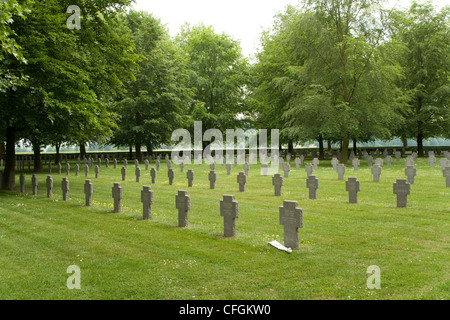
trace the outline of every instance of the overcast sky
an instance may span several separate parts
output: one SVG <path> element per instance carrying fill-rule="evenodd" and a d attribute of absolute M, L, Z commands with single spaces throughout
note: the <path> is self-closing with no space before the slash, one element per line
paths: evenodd
<path fill-rule="evenodd" d="M 202 22 L 206 25 L 212 25 L 217 33 L 223 32 L 240 41 L 244 56 L 249 56 L 256 53 L 259 42 L 261 31 L 270 28 L 273 23 L 275 14 L 283 10 L 287 4 L 299 4 L 298 0 L 157 0 L 137 0 L 133 7 L 137 10 L 146 11 L 151 13 L 162 21 L 168 28 L 171 35 L 174 36 L 179 32 L 181 26 L 186 22 L 194 25 Z M 404 8 L 409 6 L 411 0 L 388 0 L 385 5 L 389 7 L 394 6 L 400 8 Z M 449 0 L 433 0 L 433 3 L 440 8 L 446 4 Z"/>

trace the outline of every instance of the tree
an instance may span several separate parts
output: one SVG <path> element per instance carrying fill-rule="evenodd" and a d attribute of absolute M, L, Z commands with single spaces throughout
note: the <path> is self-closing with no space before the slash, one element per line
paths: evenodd
<path fill-rule="evenodd" d="M 97 130 L 108 131 L 110 123 L 109 103 L 116 95 L 112 92 L 119 91 L 123 80 L 130 78 L 134 62 L 129 41 L 113 32 L 114 19 L 117 10 L 127 5 L 130 1 L 74 1 L 83 8 L 83 25 L 81 30 L 69 30 L 66 25 L 67 16 L 66 11 L 68 5 L 66 1 L 58 0 L 50 0 L 43 3 L 33 3 L 26 21 L 13 17 L 13 22 L 10 26 L 16 35 L 17 45 L 22 49 L 24 60 L 12 60 L 9 54 L 0 64 L 5 65 L 11 64 L 16 73 L 28 76 L 28 80 L 20 85 L 11 87 L 0 94 L 0 127 L 5 129 L 6 143 L 6 154 L 5 171 L 2 187 L 7 188 L 9 177 L 14 174 L 15 156 L 15 143 L 20 139 L 31 140 L 37 156 L 35 161 L 39 161 L 39 155 L 41 144 L 50 142 L 59 145 L 65 140 L 72 141 Z"/>
<path fill-rule="evenodd" d="M 202 121 L 204 127 L 211 129 L 220 129 L 223 133 L 227 129 L 235 128 L 238 124 L 242 124 L 243 115 L 247 115 L 245 101 L 248 76 L 248 63 L 242 54 L 239 42 L 234 40 L 226 34 L 217 34 L 212 27 L 203 25 L 193 26 L 185 25 L 177 38 L 178 42 L 184 53 L 188 58 L 188 65 L 190 72 L 188 86 L 194 88 L 194 100 L 190 105 L 190 113 L 195 116 L 195 121 Z"/>
<path fill-rule="evenodd" d="M 414 138 L 417 142 L 419 156 L 424 156 L 423 141 L 429 138 L 440 136 L 449 137 L 450 117 L 450 88 L 449 81 L 450 59 L 450 38 L 449 17 L 450 7 L 448 6 L 437 12 L 430 2 L 422 4 L 414 1 L 407 12 L 394 11 L 391 16 L 392 40 L 404 45 L 407 49 L 402 52 L 398 59 L 404 71 L 404 78 L 399 83 L 400 87 L 411 97 L 405 107 L 401 109 L 400 113 L 403 117 L 403 125 L 398 131 L 399 135 L 405 138 Z"/>
<path fill-rule="evenodd" d="M 115 134 L 112 141 L 117 145 L 136 146 L 136 159 L 141 159 L 141 147 L 145 145 L 151 154 L 153 148 L 170 142 L 171 133 L 181 125 L 187 112 L 187 106 L 191 98 L 191 91 L 187 86 L 187 77 L 186 60 L 181 53 L 181 51 L 171 39 L 161 22 L 149 14 L 142 12 L 130 11 L 124 18 L 129 29 L 136 47 L 136 52 L 142 57 L 139 66 L 139 70 L 136 75 L 136 81 L 129 82 L 126 86 L 127 93 L 117 105 L 118 121 L 119 129 Z"/>

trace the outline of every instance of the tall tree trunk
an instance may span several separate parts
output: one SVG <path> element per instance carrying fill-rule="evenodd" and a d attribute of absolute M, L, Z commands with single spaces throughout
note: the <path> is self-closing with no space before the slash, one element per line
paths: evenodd
<path fill-rule="evenodd" d="M 61 162 L 61 158 L 60 154 L 61 142 L 60 144 L 59 142 L 55 144 L 56 152 L 55 161 L 55 165 L 56 165 Z"/>
<path fill-rule="evenodd" d="M 152 145 L 151 143 L 147 143 L 147 153 L 149 157 L 150 155 L 150 158 L 153 154 L 153 150 Z"/>
<path fill-rule="evenodd" d="M 86 155 L 86 146 L 85 142 L 81 142 L 83 143 L 80 143 L 80 159 L 84 159 L 84 158 Z"/>
<path fill-rule="evenodd" d="M 330 140 L 327 140 L 327 146 L 328 152 L 331 152 L 332 150 L 332 145 Z"/>
<path fill-rule="evenodd" d="M 135 158 L 140 162 L 142 161 L 141 144 L 140 142 L 137 142 L 135 146 Z"/>
<path fill-rule="evenodd" d="M 32 142 L 33 147 L 34 159 L 34 172 L 37 173 L 41 172 L 42 163 L 41 162 L 41 150 L 40 146 L 41 146 L 39 142 L 38 143 L 36 138 Z"/>
<path fill-rule="evenodd" d="M 288 143 L 288 151 L 291 155 L 294 154 L 294 145 L 292 140 L 289 140 Z"/>
<path fill-rule="evenodd" d="M 133 147 L 131 146 L 129 146 L 129 159 L 127 160 L 133 160 Z"/>
<path fill-rule="evenodd" d="M 349 154 L 349 148 L 350 138 L 348 134 L 346 134 L 343 139 L 342 142 L 341 159 L 341 163 L 342 163 L 347 166 Z"/>
<path fill-rule="evenodd" d="M 353 143 L 353 149 L 355 156 L 357 153 L 357 141 L 356 139 L 352 139 Z"/>
<path fill-rule="evenodd" d="M 401 137 L 402 145 L 403 143 L 403 148 L 406 148 L 404 149 L 408 148 L 408 144 L 407 139 L 406 137 Z"/>
<path fill-rule="evenodd" d="M 418 157 L 422 157 L 424 156 L 423 141 L 424 137 L 423 136 L 423 124 L 420 120 L 418 123 L 417 146 L 418 148 Z"/>
<path fill-rule="evenodd" d="M 14 189 L 14 185 L 10 186 L 10 179 L 12 175 L 15 175 L 15 154 L 16 132 L 16 127 L 6 127 L 6 148 L 5 167 L 3 176 L 3 180 L 1 183 L 1 189 Z"/>
<path fill-rule="evenodd" d="M 0 159 L 4 160 L 5 158 L 5 143 L 2 141 L 0 141 Z"/>
<path fill-rule="evenodd" d="M 324 142 L 322 134 L 321 136 L 320 134 L 318 138 L 319 146 L 319 160 L 324 160 L 325 156 L 324 155 Z"/>

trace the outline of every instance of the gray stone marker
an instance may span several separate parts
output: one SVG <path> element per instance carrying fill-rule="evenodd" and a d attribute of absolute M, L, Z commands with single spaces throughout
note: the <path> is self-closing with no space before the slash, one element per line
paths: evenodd
<path fill-rule="evenodd" d="M 115 170 L 117 167 L 117 160 L 115 157 L 113 160 L 113 166 Z"/>
<path fill-rule="evenodd" d="M 306 181 L 306 185 L 309 190 L 309 198 L 310 200 L 314 200 L 317 199 L 317 190 L 319 187 L 319 179 L 315 176 L 309 175 L 311 176 L 308 176 Z"/>
<path fill-rule="evenodd" d="M 371 167 L 372 166 L 373 158 L 372 156 L 368 156 L 366 159 L 367 163 L 368 161 L 368 166 Z"/>
<path fill-rule="evenodd" d="M 235 221 L 239 216 L 239 208 L 238 203 L 233 195 L 223 195 L 223 199 L 220 203 L 220 214 L 224 219 L 224 237 L 234 237 L 236 232 L 236 225 Z"/>
<path fill-rule="evenodd" d="M 359 169 L 360 161 L 359 159 L 355 157 L 354 159 L 353 157 L 352 164 L 354 168 L 354 171 L 358 171 Z"/>
<path fill-rule="evenodd" d="M 430 168 L 434 168 L 435 166 L 436 159 L 434 155 L 433 156 L 429 156 L 428 159 L 429 164 Z"/>
<path fill-rule="evenodd" d="M 210 189 L 215 189 L 215 184 L 217 179 L 217 175 L 215 171 L 210 171 L 210 174 L 209 172 L 208 178 L 210 182 Z"/>
<path fill-rule="evenodd" d="M 146 172 L 148 169 L 149 171 L 149 163 L 148 159 L 145 159 L 144 163 L 145 167 Z"/>
<path fill-rule="evenodd" d="M 52 176 L 47 176 L 46 182 L 47 192 L 47 198 L 52 198 L 53 184 L 53 180 Z"/>
<path fill-rule="evenodd" d="M 25 192 L 25 183 L 26 177 L 25 179 L 25 174 L 21 173 L 20 176 L 19 183 L 20 181 L 20 192 L 23 193 Z M 0 181 L 1 183 L 1 179 Z"/>
<path fill-rule="evenodd" d="M 123 198 L 123 191 L 121 186 L 120 183 L 114 183 L 114 185 L 112 189 L 112 197 L 114 201 L 114 213 L 120 213 L 122 209 L 121 206 L 121 201 Z"/>
<path fill-rule="evenodd" d="M 246 176 L 249 176 L 250 164 L 246 162 L 243 164 L 243 169 Z"/>
<path fill-rule="evenodd" d="M 70 186 L 68 178 L 64 178 L 62 179 L 61 190 L 62 188 L 63 201 L 67 201 L 68 199 L 68 193 L 70 189 Z"/>
<path fill-rule="evenodd" d="M 382 158 L 378 158 L 375 160 L 375 164 L 380 166 L 381 167 L 383 166 L 384 162 Z"/>
<path fill-rule="evenodd" d="M 349 203 L 358 203 L 358 193 L 360 190 L 360 182 L 356 179 L 358 178 L 350 177 L 346 183 L 346 191 L 349 192 Z"/>
<path fill-rule="evenodd" d="M 443 172 L 446 167 L 450 166 L 450 161 L 448 159 L 444 158 L 442 158 L 439 162 L 439 164 L 441 168 L 442 172 Z"/>
<path fill-rule="evenodd" d="M 70 165 L 67 161 L 66 166 L 66 175 L 69 176 L 70 174 Z"/>
<path fill-rule="evenodd" d="M 109 158 L 106 158 L 105 160 L 105 164 L 106 168 L 109 168 Z"/>
<path fill-rule="evenodd" d="M 296 157 L 294 161 L 295 162 L 295 166 L 297 170 L 300 169 L 301 162 L 300 158 Z"/>
<path fill-rule="evenodd" d="M 138 182 L 139 184 L 141 175 L 141 170 L 139 166 L 138 165 L 135 169 L 136 182 Z"/>
<path fill-rule="evenodd" d="M 337 166 L 339 163 L 338 159 L 335 157 L 334 156 L 332 160 L 331 161 L 331 165 L 332 163 L 333 170 L 337 170 Z"/>
<path fill-rule="evenodd" d="M 299 243 L 298 228 L 303 228 L 303 212 L 301 208 L 298 208 L 298 202 L 294 201 L 284 201 L 283 206 L 279 208 L 279 212 L 280 224 L 284 226 L 284 245 L 289 248 L 293 249 L 297 249 L 299 247 Z"/>
<path fill-rule="evenodd" d="M 405 165 L 406 167 L 410 166 L 414 166 L 414 158 L 412 156 L 408 156 L 405 161 Z"/>
<path fill-rule="evenodd" d="M 52 174 L 52 163 L 53 162 L 49 161 L 48 166 L 49 174 Z"/>
<path fill-rule="evenodd" d="M 168 170 L 168 175 L 169 181 L 169 185 L 173 185 L 174 178 L 174 174 L 175 174 L 173 169 L 171 168 L 169 169 Z"/>
<path fill-rule="evenodd" d="M 160 160 L 156 160 L 155 164 L 156 162 L 156 170 L 159 171 L 160 167 Z"/>
<path fill-rule="evenodd" d="M 392 165 L 392 160 L 393 160 L 391 156 L 389 155 L 385 157 L 387 167 L 391 167 Z"/>
<path fill-rule="evenodd" d="M 346 171 L 346 168 L 344 164 L 340 164 L 337 166 L 338 180 L 344 180 L 344 175 Z"/>
<path fill-rule="evenodd" d="M 99 176 L 100 169 L 98 165 L 96 165 L 95 168 L 95 178 L 98 178 Z"/>
<path fill-rule="evenodd" d="M 262 163 L 261 166 L 261 173 L 263 176 L 267 176 L 268 174 L 269 165 L 266 163 Z"/>
<path fill-rule="evenodd" d="M 37 195 L 38 180 L 36 175 L 34 173 L 32 176 L 31 182 L 32 180 L 32 193 L 33 195 Z"/>
<path fill-rule="evenodd" d="M 275 196 L 281 196 L 282 192 L 283 181 L 283 177 L 281 175 L 277 173 L 272 178 L 272 185 L 274 186 L 275 192 Z"/>
<path fill-rule="evenodd" d="M 128 162 L 128 160 L 126 159 L 124 159 L 123 162 L 124 165 L 122 165 L 126 168 L 127 168 Z"/>
<path fill-rule="evenodd" d="M 141 192 L 141 201 L 143 204 L 143 220 L 146 220 L 151 219 L 152 214 L 151 209 L 154 199 L 154 194 L 150 186 L 144 186 L 142 191 Z"/>
<path fill-rule="evenodd" d="M 407 206 L 407 196 L 410 195 L 410 190 L 411 192 L 410 185 L 406 179 L 398 179 L 396 183 L 394 183 L 393 188 L 393 193 L 397 195 L 397 207 L 400 208 L 406 208 Z"/>
<path fill-rule="evenodd" d="M 152 184 L 155 184 L 156 182 L 157 172 L 155 168 L 151 168 L 150 172 Z"/>
<path fill-rule="evenodd" d="M 194 175 L 194 171 L 191 169 L 187 171 L 187 177 L 188 183 L 188 187 L 193 187 Z"/>
<path fill-rule="evenodd" d="M 320 162 L 318 158 L 314 158 L 312 162 L 313 166 L 313 169 L 316 170 L 317 170 Z"/>
<path fill-rule="evenodd" d="M 445 167 L 443 170 L 443 175 L 445 179 L 446 177 L 446 187 L 450 187 L 450 167 Z"/>
<path fill-rule="evenodd" d="M 184 171 L 184 162 L 181 162 L 179 166 L 180 168 L 180 172 L 183 173 Z"/>
<path fill-rule="evenodd" d="M 287 178 L 289 177 L 290 167 L 289 163 L 287 162 L 286 161 L 283 165 L 283 167 L 284 177 Z"/>
<path fill-rule="evenodd" d="M 88 177 L 89 173 L 89 167 L 86 163 L 84 167 L 85 171 L 84 169 L 85 173 L 85 177 Z"/>
<path fill-rule="evenodd" d="M 240 172 L 237 177 L 237 181 L 239 185 L 239 192 L 245 192 L 245 187 L 247 180 L 247 176 L 242 172 Z"/>
<path fill-rule="evenodd" d="M 313 172 L 314 171 L 313 166 L 311 163 L 307 163 L 305 166 L 305 170 L 307 174 L 307 176 L 311 176 Z"/>
<path fill-rule="evenodd" d="M 190 197 L 187 191 L 181 190 L 182 191 L 178 191 L 178 195 L 176 197 L 176 209 L 178 209 L 178 226 L 182 228 L 184 227 L 188 227 L 188 213 L 191 209 L 190 204 L 191 204 Z"/>
<path fill-rule="evenodd" d="M 371 172 L 373 176 L 373 182 L 380 182 L 380 177 L 382 173 L 382 169 L 380 165 L 376 164 L 371 168 Z"/>
<path fill-rule="evenodd" d="M 395 154 L 396 160 L 397 162 L 400 161 L 400 160 L 402 156 L 401 152 L 400 151 L 396 151 Z"/>
<path fill-rule="evenodd" d="M 92 204 L 92 203 L 93 185 L 91 180 L 86 180 L 85 183 L 84 187 L 85 199 L 85 205 L 87 206 L 91 206 Z"/>
<path fill-rule="evenodd" d="M 405 175 L 407 176 L 407 180 L 410 185 L 414 184 L 415 177 L 417 173 L 417 169 L 412 166 L 407 166 L 405 169 Z"/>
<path fill-rule="evenodd" d="M 75 174 L 78 178 L 79 172 L 79 166 L 81 166 L 77 163 L 75 166 Z"/>
<path fill-rule="evenodd" d="M 121 170 L 122 180 L 122 181 L 126 181 L 127 169 L 127 167 L 123 166 Z"/>
<path fill-rule="evenodd" d="M 232 165 L 227 163 L 226 166 L 227 175 L 231 175 L 231 171 Z"/>

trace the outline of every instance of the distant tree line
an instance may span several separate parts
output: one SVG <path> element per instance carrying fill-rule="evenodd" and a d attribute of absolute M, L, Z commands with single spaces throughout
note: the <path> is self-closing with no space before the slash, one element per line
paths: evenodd
<path fill-rule="evenodd" d="M 253 64 L 243 56 L 239 42 L 224 33 L 218 33 L 210 26 L 185 24 L 175 38 L 170 37 L 164 24 L 152 14 L 130 10 L 131 0 L 50 0 L 44 1 L 22 0 L 0 1 L 0 142 L 0 157 L 5 157 L 5 172 L 1 186 L 6 188 L 9 176 L 15 171 L 15 148 L 18 141 L 23 141 L 34 150 L 35 168 L 40 168 L 40 154 L 44 146 L 54 146 L 58 163 L 62 145 L 77 145 L 83 157 L 89 144 L 133 148 L 138 158 L 143 150 L 150 152 L 164 145 L 170 145 L 171 133 L 178 128 L 194 129 L 194 121 L 203 121 L 203 128 L 225 130 L 234 128 L 281 129 L 281 143 L 292 149 L 298 143 L 317 141 L 321 158 L 326 147 L 337 143 L 341 149 L 341 161 L 347 163 L 350 148 L 377 140 L 389 141 L 398 136 L 406 146 L 408 138 L 416 140 L 419 157 L 423 155 L 424 142 L 431 138 L 450 138 L 449 29 L 449 6 L 437 11 L 430 2 L 421 3 L 413 2 L 408 10 L 384 9 L 379 0 L 307 0 L 297 7 L 289 6 L 275 17 L 273 27 L 261 34 L 261 47 Z M 80 7 L 79 28 L 68 28 L 68 6 Z"/>

